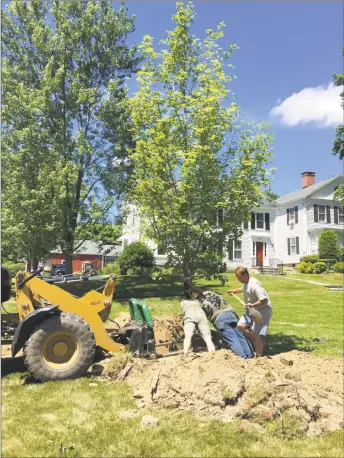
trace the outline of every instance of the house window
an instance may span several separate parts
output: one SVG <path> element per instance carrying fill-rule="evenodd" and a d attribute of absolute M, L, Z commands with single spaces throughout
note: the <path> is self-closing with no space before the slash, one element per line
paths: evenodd
<path fill-rule="evenodd" d="M 339 224 L 343 224 L 344 222 L 344 208 L 339 207 L 338 212 L 338 218 Z"/>
<path fill-rule="evenodd" d="M 291 224 L 295 223 L 295 208 L 291 208 L 289 211 L 289 223 Z"/>
<path fill-rule="evenodd" d="M 319 222 L 325 222 L 326 220 L 326 207 L 321 205 L 319 205 Z"/>
<path fill-rule="evenodd" d="M 117 256 L 105 256 L 104 259 L 104 265 L 109 264 L 113 264 L 115 263 L 117 258 L 115 257 Z"/>
<path fill-rule="evenodd" d="M 310 253 L 317 253 L 317 236 L 315 234 L 311 234 L 309 235 L 310 239 Z"/>
<path fill-rule="evenodd" d="M 264 229 L 264 214 L 262 213 L 256 213 L 256 225 L 257 229 Z"/>
<path fill-rule="evenodd" d="M 291 254 L 295 254 L 296 252 L 296 239 L 297 238 L 294 237 L 290 238 L 290 242 Z"/>
<path fill-rule="evenodd" d="M 166 249 L 164 244 L 159 244 L 161 245 L 158 245 L 157 251 L 157 255 L 165 255 L 166 253 Z"/>
<path fill-rule="evenodd" d="M 242 242 L 240 241 L 235 241 L 234 244 L 234 259 L 237 260 L 241 260 L 242 258 Z"/>
<path fill-rule="evenodd" d="M 123 239 L 123 249 L 125 249 L 126 248 L 128 244 L 128 240 L 127 239 Z"/>

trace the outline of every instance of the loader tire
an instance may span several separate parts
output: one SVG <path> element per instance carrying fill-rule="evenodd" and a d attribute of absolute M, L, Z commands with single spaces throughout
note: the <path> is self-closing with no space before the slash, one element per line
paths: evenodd
<path fill-rule="evenodd" d="M 93 362 L 96 348 L 94 336 L 89 326 L 81 317 L 68 313 L 60 313 L 52 316 L 46 319 L 35 327 L 30 337 L 24 347 L 24 363 L 31 374 L 37 379 L 43 382 L 77 378 L 85 374 L 87 370 Z"/>

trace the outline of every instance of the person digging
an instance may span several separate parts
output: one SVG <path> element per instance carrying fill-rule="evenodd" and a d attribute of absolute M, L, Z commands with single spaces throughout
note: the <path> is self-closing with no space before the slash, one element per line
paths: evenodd
<path fill-rule="evenodd" d="M 187 288 L 186 292 L 189 294 L 195 293 L 200 304 L 207 318 L 214 326 L 220 335 L 224 347 L 230 349 L 238 356 L 245 359 L 254 357 L 252 348 L 249 342 L 237 327 L 237 325 L 239 318 L 232 307 L 219 295 L 211 291 L 206 291 L 192 284 L 191 280 L 187 280 L 184 284 L 187 283 Z"/>
<path fill-rule="evenodd" d="M 244 296 L 244 304 L 246 311 L 240 318 L 238 323 L 238 327 L 249 340 L 253 343 L 257 357 L 264 355 L 264 343 L 262 336 L 267 336 L 268 327 L 272 314 L 272 306 L 269 297 L 260 281 L 250 276 L 248 270 L 243 266 L 238 266 L 235 271 L 236 278 L 243 284 L 243 287 L 228 291 L 229 295 L 234 295 L 243 292 Z"/>
<path fill-rule="evenodd" d="M 184 287 L 185 299 L 180 302 L 180 305 L 183 312 L 183 316 L 184 332 L 185 336 L 184 341 L 184 354 L 188 354 L 191 345 L 191 341 L 193 336 L 196 329 L 197 328 L 206 344 L 207 348 L 209 352 L 215 352 L 215 347 L 211 337 L 211 331 L 208 322 L 207 318 L 200 304 L 197 300 L 192 300 L 192 295 L 187 292 Z"/>

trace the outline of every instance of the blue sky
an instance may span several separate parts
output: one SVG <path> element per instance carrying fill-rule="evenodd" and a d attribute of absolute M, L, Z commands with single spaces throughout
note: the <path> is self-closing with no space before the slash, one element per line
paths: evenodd
<path fill-rule="evenodd" d="M 276 137 L 273 147 L 274 155 L 272 165 L 276 170 L 272 191 L 282 195 L 301 188 L 301 172 L 314 170 L 317 182 L 343 172 L 343 162 L 331 154 L 331 150 L 335 129 L 341 118 L 338 88 L 329 87 L 332 73 L 343 73 L 343 63 L 341 51 L 343 44 L 343 4 L 339 2 L 258 2 L 194 1 L 196 17 L 193 31 L 197 37 L 202 38 L 207 28 L 214 28 L 222 20 L 227 26 L 222 46 L 235 42 L 240 49 L 234 53 L 232 60 L 237 78 L 232 83 L 231 90 L 239 97 L 237 101 L 247 117 L 257 122 L 271 121 L 271 130 Z M 166 31 L 173 28 L 172 16 L 175 12 L 175 1 L 129 1 L 129 12 L 136 15 L 136 30 L 129 40 L 139 42 L 145 34 L 152 35 L 156 43 L 165 36 Z M 276 105 L 275 116 L 270 112 Z"/>

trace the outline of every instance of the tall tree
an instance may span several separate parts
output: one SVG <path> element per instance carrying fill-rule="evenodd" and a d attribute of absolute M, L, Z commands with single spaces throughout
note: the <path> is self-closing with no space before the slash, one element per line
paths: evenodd
<path fill-rule="evenodd" d="M 337 127 L 333 144 L 332 151 L 333 154 L 338 155 L 340 160 L 344 160 L 344 125 L 342 124 Z M 341 184 L 337 189 L 334 194 L 334 198 L 341 203 L 341 204 L 344 209 L 344 184 Z M 336 86 L 340 86 L 344 87 L 344 74 L 334 74 L 333 77 L 334 83 Z M 344 89 L 340 95 L 342 102 L 342 107 L 344 110 Z M 342 48 L 342 53 L 344 57 L 344 48 Z"/>
<path fill-rule="evenodd" d="M 145 61 L 138 75 L 139 89 L 130 102 L 136 146 L 131 155 L 134 166 L 133 187 L 128 200 L 136 204 L 143 219 L 145 234 L 167 250 L 168 264 L 182 269 L 187 276 L 197 273 L 204 275 L 217 274 L 221 271 L 223 258 L 222 251 L 229 239 L 238 239 L 242 232 L 242 222 L 249 219 L 250 210 L 261 202 L 264 188 L 269 188 L 271 170 L 267 168 L 270 156 L 271 135 L 263 130 L 265 126 L 255 126 L 237 131 L 240 118 L 238 104 L 229 102 L 231 74 L 227 71 L 226 64 L 236 46 L 231 44 L 226 52 L 218 44 L 224 33 L 224 23 L 220 23 L 216 31 L 207 30 L 205 39 L 201 41 L 190 32 L 195 14 L 193 4 L 177 3 L 173 19 L 176 25 L 174 30 L 168 32 L 166 39 L 161 41 L 162 48 L 160 53 L 153 48 L 153 39 L 149 36 L 144 37 L 141 48 Z"/>
<path fill-rule="evenodd" d="M 66 263 L 66 270 L 70 273 L 72 255 L 94 226 L 107 220 L 108 211 L 116 204 L 116 198 L 123 192 L 130 168 L 125 167 L 126 149 L 133 146 L 127 110 L 125 79 L 136 72 L 139 60 L 136 47 L 126 45 L 127 36 L 134 30 L 134 17 L 129 17 L 124 1 L 116 11 L 111 0 L 70 0 L 66 2 L 34 1 L 13 1 L 2 12 L 2 85 L 3 108 L 2 115 L 3 131 L 2 142 L 4 163 L 3 176 L 3 234 L 8 246 L 21 244 L 20 252 L 31 259 L 45 255 L 57 245 L 61 246 Z"/>

